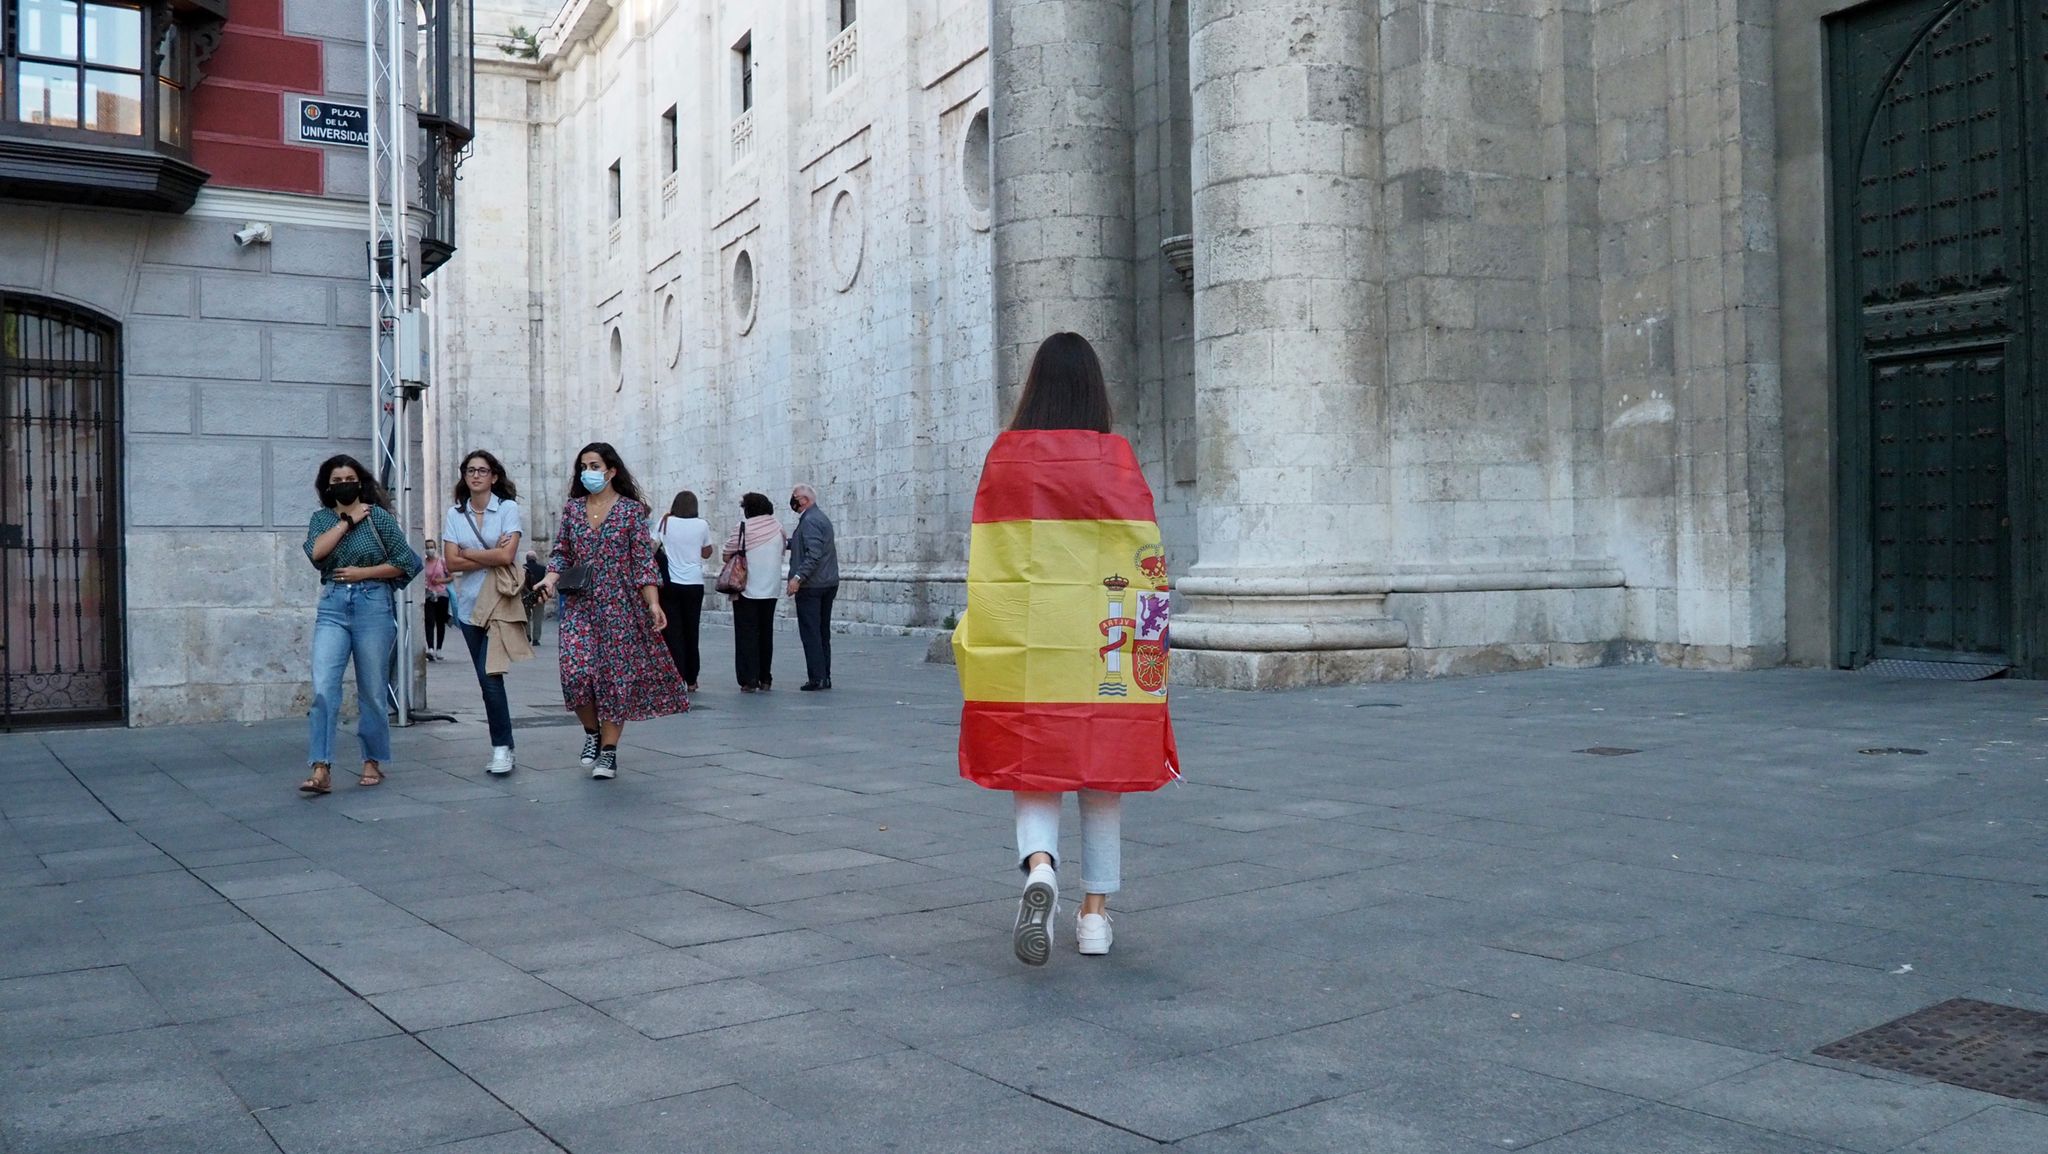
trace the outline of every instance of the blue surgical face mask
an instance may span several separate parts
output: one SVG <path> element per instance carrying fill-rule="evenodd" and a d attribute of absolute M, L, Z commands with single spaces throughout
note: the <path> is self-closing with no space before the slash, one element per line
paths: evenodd
<path fill-rule="evenodd" d="M 587 493 L 594 495 L 601 492 L 605 489 L 607 481 L 605 474 L 601 471 L 584 470 L 580 474 L 580 480 Z"/>

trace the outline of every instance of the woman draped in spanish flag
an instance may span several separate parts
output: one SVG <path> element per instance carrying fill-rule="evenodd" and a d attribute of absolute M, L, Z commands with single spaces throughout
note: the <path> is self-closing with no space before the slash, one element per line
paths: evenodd
<path fill-rule="evenodd" d="M 964 698 L 959 755 L 962 775 L 985 787 L 1013 792 L 1019 861 L 1027 878 L 1012 938 L 1016 955 L 1028 965 L 1043 965 L 1050 956 L 1057 905 L 1056 859 L 1062 794 L 1076 791 L 1081 815 L 1083 901 L 1075 930 L 1080 954 L 1108 954 L 1112 939 L 1106 897 L 1120 888 L 1120 804 L 1123 793 L 1154 790 L 1178 776 L 1178 761 L 1166 700 L 1170 589 L 1150 492 L 1128 442 L 1111 432 L 1112 413 L 1099 360 L 1083 336 L 1059 332 L 1037 350 L 1011 423 L 987 455 L 974 504 L 968 571 L 968 606 L 952 638 Z"/>

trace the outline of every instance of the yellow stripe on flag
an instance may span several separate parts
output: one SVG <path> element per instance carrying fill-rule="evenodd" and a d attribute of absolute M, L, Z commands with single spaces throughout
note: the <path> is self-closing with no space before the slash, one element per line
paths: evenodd
<path fill-rule="evenodd" d="M 1117 679 L 1108 675 L 1101 649 L 1107 642 L 1103 627 L 1113 601 L 1122 604 L 1121 616 L 1134 617 L 1137 593 L 1154 589 L 1139 567 L 1142 553 L 1159 548 L 1158 527 L 1149 521 L 1077 520 L 1023 520 L 975 523 L 971 530 L 967 611 L 955 635 L 955 646 L 964 696 L 968 701 L 1057 703 L 1129 701 L 1133 705 L 1159 700 L 1129 689 L 1123 694 L 1104 694 L 1100 687 Z M 1115 576 L 1129 582 L 1127 591 L 1114 592 L 1104 581 Z M 1129 685 L 1129 647 L 1118 657 L 1124 666 L 1121 682 Z"/>

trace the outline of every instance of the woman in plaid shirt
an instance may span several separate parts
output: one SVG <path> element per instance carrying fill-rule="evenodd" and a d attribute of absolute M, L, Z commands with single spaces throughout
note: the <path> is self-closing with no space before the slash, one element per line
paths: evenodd
<path fill-rule="evenodd" d="M 312 647 L 313 702 L 310 714 L 309 762 L 312 773 L 298 789 L 311 797 L 331 793 L 331 766 L 342 698 L 342 673 L 354 660 L 359 708 L 358 735 L 364 761 L 358 787 L 376 786 L 383 780 L 382 764 L 391 758 L 386 704 L 395 636 L 394 591 L 410 582 L 422 566 L 371 473 L 351 456 L 337 455 L 321 463 L 314 484 L 322 506 L 310 518 L 304 551 L 322 576 Z"/>

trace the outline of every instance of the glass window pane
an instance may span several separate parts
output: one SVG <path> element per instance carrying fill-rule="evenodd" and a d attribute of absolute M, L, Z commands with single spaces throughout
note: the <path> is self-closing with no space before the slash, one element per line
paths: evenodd
<path fill-rule="evenodd" d="M 17 119 L 25 123 L 73 128 L 78 127 L 79 78 L 77 70 L 73 68 L 23 62 L 19 68 Z"/>
<path fill-rule="evenodd" d="M 94 3 L 87 6 L 85 14 L 85 59 L 87 63 L 119 68 L 140 69 L 142 57 L 142 16 L 140 8 Z"/>
<path fill-rule="evenodd" d="M 158 140 L 165 144 L 182 147 L 183 92 L 177 85 L 161 79 L 158 84 Z"/>
<path fill-rule="evenodd" d="M 128 135 L 142 135 L 141 76 L 134 74 L 88 70 L 86 74 L 85 127 L 90 130 Z"/>
<path fill-rule="evenodd" d="M 75 0 L 17 0 L 19 19 L 19 45 L 22 54 L 74 59 L 78 56 L 77 36 L 78 6 Z"/>

